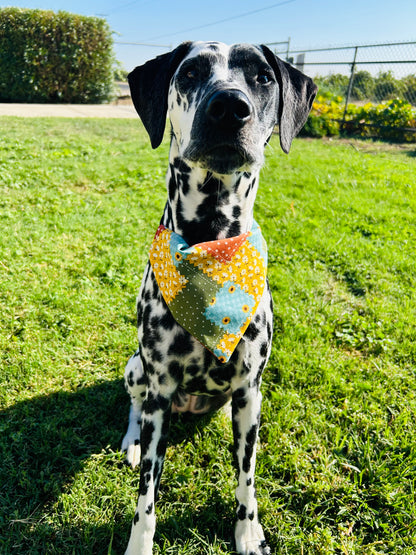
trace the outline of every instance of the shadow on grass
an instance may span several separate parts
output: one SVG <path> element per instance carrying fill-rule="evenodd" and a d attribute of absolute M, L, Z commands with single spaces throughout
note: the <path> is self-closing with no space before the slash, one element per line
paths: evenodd
<path fill-rule="evenodd" d="M 416 148 L 414 149 L 410 149 L 406 152 L 408 156 L 412 158 L 416 158 Z"/>
<path fill-rule="evenodd" d="M 18 553 L 15 549 L 10 552 L 10 539 L 23 524 L 29 530 L 31 522 L 40 520 L 43 508 L 56 501 L 63 489 L 75 476 L 92 454 L 99 453 L 108 446 L 115 451 L 119 448 L 128 413 L 128 401 L 121 380 L 81 388 L 75 392 L 60 392 L 20 402 L 5 410 L 0 412 L 0 482 L 1 486 L 0 507 L 0 553 Z M 43 543 L 39 537 L 39 547 Z M 32 553 L 36 553 L 32 546 Z"/>
<path fill-rule="evenodd" d="M 66 553 L 93 554 L 122 553 L 127 541 L 131 522 L 124 505 L 119 509 L 117 521 L 100 527 L 82 521 L 73 526 L 69 523 L 61 530 L 54 524 L 49 524 L 45 515 L 73 481 L 77 473 L 82 470 L 90 457 L 108 448 L 113 451 L 118 451 L 128 421 L 129 402 L 121 379 L 82 388 L 75 392 L 60 392 L 20 402 L 0 412 L 0 553 L 5 555 L 21 553 Z M 182 543 L 195 540 L 195 529 L 208 542 L 217 534 L 222 537 L 217 523 L 211 523 L 213 516 L 223 515 L 226 522 L 230 512 L 220 498 L 211 500 L 210 505 L 182 515 L 177 519 L 171 518 L 161 519 L 157 529 L 157 537 L 163 546 L 163 537 L 173 544 L 178 536 Z M 172 418 L 170 445 L 179 443 L 186 437 L 191 437 L 209 422 L 210 417 L 181 417 Z M 132 472 L 116 457 L 110 464 L 121 467 L 114 470 L 126 474 L 126 480 L 132 481 Z M 228 540 L 229 523 L 221 527 Z M 131 496 L 136 496 L 138 490 L 132 489 Z M 134 481 L 138 481 L 139 473 L 135 473 Z M 206 530 L 214 530 L 209 536 Z"/>

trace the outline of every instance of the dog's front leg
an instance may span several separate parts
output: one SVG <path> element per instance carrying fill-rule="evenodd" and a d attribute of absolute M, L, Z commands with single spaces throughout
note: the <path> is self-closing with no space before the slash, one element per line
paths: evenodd
<path fill-rule="evenodd" d="M 125 555 L 151 555 L 156 522 L 155 511 L 155 504 L 162 471 L 168 436 L 171 411 L 171 402 L 172 392 L 156 392 L 149 385 L 142 408 L 141 441 L 141 457 L 139 491 L 139 498 L 132 526 L 130 538 Z"/>
<path fill-rule="evenodd" d="M 255 485 L 256 445 L 260 420 L 261 394 L 258 383 L 252 386 L 247 385 L 234 391 L 232 398 L 232 412 L 235 454 L 238 473 L 238 485 L 236 490 L 237 512 L 237 521 L 235 531 L 236 548 L 239 555 L 270 555 L 270 550 L 266 543 L 262 527 L 258 521 L 258 514 Z"/>

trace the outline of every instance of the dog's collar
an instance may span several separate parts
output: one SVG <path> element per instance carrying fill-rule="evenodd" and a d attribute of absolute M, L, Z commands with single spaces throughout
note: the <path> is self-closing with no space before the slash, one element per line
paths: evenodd
<path fill-rule="evenodd" d="M 158 228 L 150 250 L 150 262 L 162 295 L 176 321 L 207 348 L 222 362 L 228 361 L 255 313 L 263 294 L 266 283 L 267 261 L 267 248 L 259 226 L 255 221 L 251 231 L 235 237 L 189 246 L 182 237 L 162 225 Z"/>

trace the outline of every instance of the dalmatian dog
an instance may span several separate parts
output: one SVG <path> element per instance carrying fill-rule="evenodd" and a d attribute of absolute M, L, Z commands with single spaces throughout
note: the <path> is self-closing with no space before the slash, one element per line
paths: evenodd
<path fill-rule="evenodd" d="M 168 114 L 171 127 L 171 142 L 166 182 L 168 197 L 161 221 L 165 228 L 177 234 L 189 245 L 235 237 L 250 231 L 253 224 L 253 209 L 265 147 L 275 127 L 279 126 L 281 148 L 288 154 L 293 139 L 305 123 L 317 90 L 312 80 L 276 56 L 268 47 L 243 44 L 227 45 L 216 42 L 185 42 L 175 49 L 134 69 L 129 76 L 132 100 L 155 149 L 161 144 Z M 140 463 L 139 496 L 126 555 L 151 555 L 156 522 L 155 505 L 167 443 L 171 412 L 189 412 L 201 413 L 218 408 L 231 398 L 233 431 L 237 472 L 235 544 L 239 555 L 260 555 L 270 554 L 258 516 L 254 474 L 261 405 L 261 377 L 270 353 L 272 334 L 272 300 L 267 283 L 252 319 L 228 361 L 221 361 L 176 321 L 162 295 L 152 267 L 147 264 L 137 302 L 139 348 L 126 365 L 125 384 L 131 400 L 128 430 L 122 444 L 128 462 L 133 468 Z"/>

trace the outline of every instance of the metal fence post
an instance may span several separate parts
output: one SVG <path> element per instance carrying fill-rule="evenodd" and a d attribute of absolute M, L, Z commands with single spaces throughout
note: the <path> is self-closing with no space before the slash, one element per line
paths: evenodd
<path fill-rule="evenodd" d="M 351 68 L 351 73 L 348 86 L 343 117 L 341 125 L 341 130 L 343 130 L 345 125 L 346 117 L 347 110 L 350 98 L 355 71 L 357 54 L 358 50 L 358 46 L 355 46 L 354 56 Z"/>

